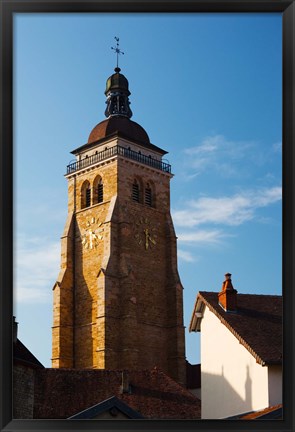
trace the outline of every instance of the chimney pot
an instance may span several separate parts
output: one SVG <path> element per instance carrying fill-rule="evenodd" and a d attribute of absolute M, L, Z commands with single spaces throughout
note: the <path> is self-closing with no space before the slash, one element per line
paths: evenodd
<path fill-rule="evenodd" d="M 218 295 L 219 305 L 227 312 L 236 312 L 237 310 L 237 290 L 235 290 L 232 284 L 231 279 L 231 274 L 226 272 L 225 277 L 225 281 L 223 282 L 221 290 Z"/>

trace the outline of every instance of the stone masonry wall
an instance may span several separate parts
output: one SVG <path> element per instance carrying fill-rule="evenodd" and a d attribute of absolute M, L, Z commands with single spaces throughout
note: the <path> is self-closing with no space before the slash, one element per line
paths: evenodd
<path fill-rule="evenodd" d="M 110 256 L 110 238 L 111 222 L 107 220 L 112 197 L 116 196 L 117 190 L 117 161 L 113 162 L 78 177 L 76 185 L 76 193 L 78 197 L 83 183 L 87 179 L 92 185 L 97 175 L 101 177 L 104 189 L 104 198 L 103 203 L 93 205 L 85 209 L 77 209 L 76 215 L 75 254 L 76 259 L 75 266 L 75 367 L 81 368 L 98 367 L 102 368 L 106 367 L 104 360 L 105 340 L 105 287 L 104 283 L 99 283 L 99 274 L 104 271 L 107 264 L 106 257 Z M 91 241 L 90 237 L 91 233 L 95 233 L 96 237 Z"/>
<path fill-rule="evenodd" d="M 52 338 L 52 367 L 73 367 L 73 307 L 73 289 L 74 257 L 74 251 L 73 247 L 74 239 L 74 221 L 73 212 L 69 212 L 64 231 L 61 240 L 61 268 L 56 282 L 53 289 L 53 315 Z"/>
<path fill-rule="evenodd" d="M 170 214 L 170 175 L 122 157 L 119 157 L 102 165 L 77 174 L 76 179 L 69 178 L 69 211 L 73 211 L 75 226 L 72 241 L 72 259 L 67 260 L 67 268 L 72 268 L 74 292 L 72 308 L 74 319 L 74 327 L 73 366 L 79 368 L 104 368 L 108 369 L 129 368 L 145 369 L 157 365 L 179 382 L 185 383 L 185 363 L 182 288 L 177 271 L 176 239 Z M 104 191 L 103 203 L 92 205 L 86 209 L 81 208 L 81 192 L 86 181 L 93 185 L 98 174 L 102 180 Z M 133 202 L 132 197 L 132 186 L 136 178 L 140 186 L 140 202 Z M 63 310 L 70 310 L 70 292 L 63 299 L 64 305 L 55 305 L 56 315 Z M 152 206 L 145 204 L 144 191 L 148 184 L 152 192 Z M 58 334 L 53 339 L 53 345 L 59 345 Z M 64 290 L 61 282 L 60 289 Z"/>

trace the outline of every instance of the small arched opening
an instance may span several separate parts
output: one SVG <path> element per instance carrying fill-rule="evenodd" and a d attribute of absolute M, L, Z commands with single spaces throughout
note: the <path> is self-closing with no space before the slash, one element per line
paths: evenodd
<path fill-rule="evenodd" d="M 91 191 L 90 184 L 88 180 L 85 180 L 82 185 L 81 190 L 81 209 L 89 207 L 91 204 Z"/>

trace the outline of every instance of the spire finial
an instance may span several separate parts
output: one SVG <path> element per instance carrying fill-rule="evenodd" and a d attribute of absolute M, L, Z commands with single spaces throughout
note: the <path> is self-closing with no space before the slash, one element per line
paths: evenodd
<path fill-rule="evenodd" d="M 124 52 L 120 50 L 119 45 L 119 39 L 118 37 L 114 37 L 114 38 L 116 41 L 116 47 L 111 47 L 111 49 L 112 49 L 116 52 L 117 56 L 117 65 L 115 71 L 118 72 L 120 71 L 120 68 L 118 66 L 118 59 L 120 54 L 123 54 L 124 56 Z"/>

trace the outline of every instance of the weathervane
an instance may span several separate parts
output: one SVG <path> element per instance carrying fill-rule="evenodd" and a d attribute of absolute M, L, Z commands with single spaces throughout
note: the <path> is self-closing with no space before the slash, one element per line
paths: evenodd
<path fill-rule="evenodd" d="M 124 52 L 120 50 L 119 45 L 119 39 L 118 37 L 114 37 L 114 38 L 116 41 L 116 47 L 111 47 L 111 49 L 112 49 L 116 52 L 117 56 L 117 69 L 119 68 L 118 65 L 118 60 L 119 54 L 123 54 L 124 56 Z"/>

